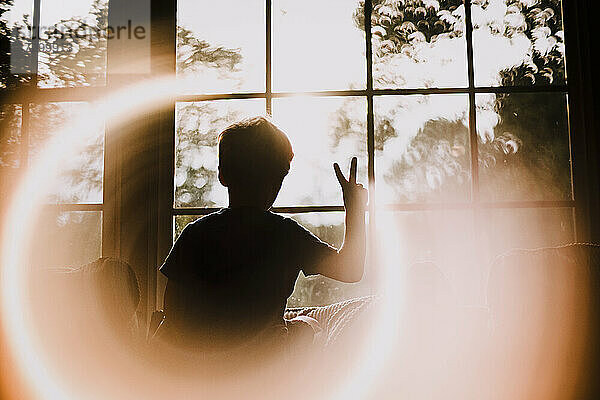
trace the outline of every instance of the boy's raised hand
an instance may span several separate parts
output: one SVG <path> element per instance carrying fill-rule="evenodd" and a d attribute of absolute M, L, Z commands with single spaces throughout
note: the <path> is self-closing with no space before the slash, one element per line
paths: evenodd
<path fill-rule="evenodd" d="M 337 162 L 333 164 L 334 170 L 339 183 L 342 189 L 344 204 L 346 210 L 359 211 L 365 211 L 368 198 L 368 191 L 362 186 L 364 185 L 356 183 L 357 169 L 357 158 L 353 156 L 351 163 L 348 181 L 344 176 Z"/>

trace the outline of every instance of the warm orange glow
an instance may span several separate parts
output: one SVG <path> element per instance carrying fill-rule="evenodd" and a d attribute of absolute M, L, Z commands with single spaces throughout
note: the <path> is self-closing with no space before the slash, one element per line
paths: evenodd
<path fill-rule="evenodd" d="M 115 126 L 142 112 L 158 108 L 165 104 L 187 84 L 184 80 L 163 79 L 150 82 L 144 82 L 92 103 L 91 110 L 65 126 L 59 127 L 26 173 L 19 187 L 15 189 L 5 226 L 2 247 L 2 306 L 8 345 L 17 361 L 18 370 L 40 398 L 82 398 L 93 392 L 95 397 L 116 398 L 124 395 L 149 398 L 179 397 L 194 393 L 229 393 L 236 388 L 245 390 L 249 398 L 255 398 L 265 390 L 259 386 L 252 390 L 258 380 L 238 377 L 236 386 L 230 381 L 226 386 L 209 389 L 192 375 L 188 380 L 178 375 L 171 375 L 163 361 L 154 363 L 141 359 L 119 343 L 113 341 L 111 333 L 98 321 L 93 320 L 82 330 L 77 330 L 59 317 L 72 311 L 73 323 L 78 319 L 76 311 L 44 309 L 49 304 L 40 302 L 49 299 L 55 301 L 61 289 L 46 282 L 32 285 L 31 280 L 36 278 L 29 267 L 27 250 L 30 241 L 35 239 L 35 225 L 40 215 L 45 194 L 50 188 L 60 160 L 75 155 L 86 142 L 86 135 L 91 135 L 107 120 Z M 361 393 L 367 393 L 386 354 L 386 344 L 392 340 L 397 330 L 397 319 L 385 316 L 397 314 L 391 311 L 397 306 L 399 290 L 389 289 L 389 301 L 382 301 L 373 326 L 379 326 L 378 320 L 384 323 L 381 329 L 370 330 L 369 345 L 362 348 L 361 355 L 352 366 L 343 365 L 344 374 L 348 379 L 330 385 L 327 392 L 330 399 L 341 388 L 339 398 L 362 398 Z M 281 375 L 280 363 L 267 368 L 268 374 Z M 43 344 L 54 343 L 52 337 L 59 340 L 63 348 L 46 348 Z M 399 282 L 396 269 L 393 276 L 383 280 L 388 283 Z M 170 364 L 182 355 L 168 351 Z M 291 397 L 315 390 L 305 387 Z M 86 337 L 84 346 L 77 343 L 82 337 Z M 41 326 L 54 332 L 38 330 Z M 51 287 L 54 292 L 44 293 Z M 33 286 L 35 293 L 29 292 Z M 82 299 L 87 294 L 80 293 Z"/>
<path fill-rule="evenodd" d="M 86 134 L 93 134 L 107 119 L 115 125 L 168 103 L 188 84 L 183 80 L 161 79 L 140 83 L 94 103 L 89 112 L 58 130 L 15 190 L 4 228 L 2 248 L 1 295 L 5 334 L 19 371 L 40 398 L 192 398 L 201 395 L 210 398 L 335 398 L 343 399 L 380 398 L 439 398 L 558 399 L 571 398 L 578 386 L 585 348 L 588 302 L 587 277 L 574 270 L 552 283 L 557 303 L 549 310 L 544 308 L 546 292 L 533 290 L 548 284 L 533 277 L 524 285 L 501 285 L 495 293 L 513 298 L 507 308 L 499 308 L 491 301 L 490 306 L 496 313 L 492 319 L 485 307 L 457 307 L 452 289 L 445 287 L 444 279 L 425 267 L 415 270 L 402 263 L 413 233 L 403 231 L 389 214 L 382 212 L 378 215 L 378 247 L 370 250 L 378 256 L 379 296 L 355 331 L 327 356 L 308 354 L 295 358 L 269 360 L 255 366 L 250 372 L 209 381 L 203 371 L 196 371 L 198 361 L 171 349 L 159 347 L 149 354 L 131 349 L 118 342 L 101 322 L 91 319 L 88 325 L 77 331 L 63 315 L 72 315 L 74 326 L 78 317 L 90 317 L 68 309 L 40 309 L 40 299 L 56 299 L 61 292 L 44 292 L 50 285 L 35 286 L 27 258 L 28 243 L 35 238 L 35 226 L 41 211 L 41 203 L 55 174 L 60 159 L 73 156 L 85 142 Z M 458 275 L 472 273 L 453 260 L 472 258 L 459 250 L 464 248 L 461 238 L 437 240 L 431 236 L 415 240 L 433 240 L 441 249 L 448 249 Z M 541 224 L 530 233 L 543 239 L 546 227 Z M 529 305 L 535 314 L 519 314 L 520 305 Z M 43 346 L 57 338 L 64 348 Z M 57 332 L 40 331 L 41 325 Z M 506 228 L 502 235 L 515 233 Z M 450 231 L 464 228 L 451 225 Z M 497 327 L 489 330 L 488 321 Z M 511 282 L 521 282 L 513 276 Z"/>

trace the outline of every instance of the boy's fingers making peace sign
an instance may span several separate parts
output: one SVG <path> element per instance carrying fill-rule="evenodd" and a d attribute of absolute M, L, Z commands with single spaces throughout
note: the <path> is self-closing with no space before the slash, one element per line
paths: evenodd
<path fill-rule="evenodd" d="M 360 184 L 357 184 L 356 180 L 357 174 L 357 158 L 353 157 L 351 162 L 350 171 L 348 179 L 345 178 L 338 164 L 334 163 L 334 170 L 343 192 L 344 204 L 346 209 L 364 209 L 367 202 L 368 194 L 367 190 Z"/>
<path fill-rule="evenodd" d="M 339 183 L 343 187 L 348 185 L 351 183 L 356 184 L 357 164 L 357 157 L 352 157 L 349 178 L 348 180 L 345 178 L 340 168 L 338 163 L 334 163 L 334 170 Z"/>

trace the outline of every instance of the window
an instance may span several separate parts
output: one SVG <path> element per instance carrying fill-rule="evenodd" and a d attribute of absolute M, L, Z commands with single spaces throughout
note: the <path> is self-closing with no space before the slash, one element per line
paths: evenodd
<path fill-rule="evenodd" d="M 150 309 L 160 302 L 163 282 L 154 270 L 186 223 L 226 205 L 226 194 L 216 176 L 216 137 L 222 128 L 246 115 L 269 114 L 290 135 L 296 155 L 274 210 L 294 218 L 326 241 L 339 245 L 343 237 L 343 209 L 341 196 L 330 163 L 346 164 L 353 155 L 359 156 L 359 179 L 370 186 L 372 201 L 368 210 L 370 246 L 377 242 L 378 218 L 394 221 L 404 240 L 405 261 L 434 260 L 460 286 L 465 284 L 477 292 L 492 257 L 510 248 L 554 245 L 576 240 L 587 222 L 574 224 L 582 202 L 576 189 L 589 184 L 576 174 L 573 163 L 584 151 L 581 139 L 573 140 L 574 125 L 583 130 L 582 112 L 571 105 L 580 97 L 576 74 L 567 75 L 565 55 L 580 43 L 563 29 L 563 10 L 576 7 L 575 2 L 555 0 L 276 0 L 171 1 L 154 3 L 153 44 L 173 57 L 172 73 L 191 82 L 166 111 L 159 112 L 162 132 L 171 140 L 155 154 L 144 154 L 149 164 L 160 158 L 160 173 L 144 176 L 149 186 L 121 204 L 110 199 L 123 174 L 136 169 L 125 161 L 121 171 L 109 162 L 118 158 L 101 131 L 80 159 L 65 163 L 58 191 L 48 199 L 48 223 L 68 239 L 85 234 L 91 241 L 74 260 L 56 260 L 56 265 L 82 262 L 100 255 L 100 244 L 112 254 L 127 255 L 123 242 L 147 255 L 136 268 Z M 35 0 L 14 3 L 0 10 L 1 36 L 10 40 L 12 27 L 43 26 L 39 41 L 17 43 L 16 50 L 31 44 L 33 51 L 11 55 L 26 69 L 19 74 L 3 69 L 1 87 L 6 99 L 0 109 L 0 166 L 4 182 L 15 181 L 45 139 L 35 133 L 47 131 L 43 126 L 60 122 L 106 91 L 109 44 L 102 40 L 64 41 L 59 33 L 84 26 L 100 30 L 107 25 L 109 7 L 105 0 L 70 1 Z M 288 305 L 322 304 L 365 293 L 368 284 L 343 285 L 321 277 L 300 277 Z M 142 218 L 126 216 L 141 203 L 141 199 L 147 200 Z M 146 239 L 132 240 L 133 225 L 140 225 Z M 51 45 L 70 49 L 62 54 L 43 51 Z M 124 0 L 110 0 L 112 10 Z M 377 272 L 367 271 L 367 281 Z"/>
<path fill-rule="evenodd" d="M 191 220 L 226 204 L 225 192 L 216 179 L 216 136 L 222 127 L 246 115 L 269 113 L 291 138 L 296 155 L 274 209 L 292 216 L 316 233 L 334 242 L 344 235 L 341 196 L 331 169 L 331 161 L 344 162 L 354 155 L 359 157 L 363 182 L 368 182 L 378 205 L 388 211 L 385 218 L 394 218 L 407 239 L 407 261 L 434 260 L 450 275 L 483 277 L 489 259 L 512 246 L 536 246 L 558 244 L 574 240 L 572 189 L 562 9 L 561 1 L 473 0 L 466 10 L 462 0 L 367 1 L 339 0 L 329 2 L 282 0 L 241 2 L 178 1 L 177 74 L 198 76 L 198 85 L 183 95 L 177 106 L 174 221 L 176 234 Z M 300 278 L 288 305 L 318 304 L 334 301 L 358 292 L 320 278 Z M 519 243 L 508 235 L 520 225 L 528 227 Z M 535 230 L 541 225 L 555 233 L 546 237 Z"/>
<path fill-rule="evenodd" d="M 10 65 L 4 65 L 0 85 L 9 95 L 5 97 L 11 102 L 2 105 L 2 136 L 0 158 L 2 189 L 8 192 L 25 168 L 36 159 L 52 132 L 89 108 L 88 100 L 97 95 L 91 91 L 77 92 L 70 89 L 105 85 L 106 78 L 106 42 L 89 35 L 76 36 L 67 34 L 89 26 L 97 33 L 107 23 L 108 3 L 100 0 L 67 3 L 50 0 L 37 2 L 10 2 L 2 9 L 1 22 L 3 44 L 8 44 L 11 52 Z M 39 267 L 60 267 L 81 265 L 101 256 L 102 242 L 103 190 L 104 168 L 104 127 L 89 127 L 95 131 L 76 159 L 61 160 L 52 191 L 46 196 L 46 205 L 36 225 L 38 238 L 32 245 L 32 265 Z"/>

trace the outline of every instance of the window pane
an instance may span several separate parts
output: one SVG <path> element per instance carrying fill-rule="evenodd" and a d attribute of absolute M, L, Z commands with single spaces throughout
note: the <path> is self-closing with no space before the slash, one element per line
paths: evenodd
<path fill-rule="evenodd" d="M 174 217 L 173 243 L 175 242 L 182 232 L 185 227 L 190 223 L 202 217 L 201 215 L 178 215 Z"/>
<path fill-rule="evenodd" d="M 472 7 L 475 80 L 478 86 L 508 86 L 565 84 L 565 68 L 564 57 L 565 49 L 562 16 L 562 4 L 560 0 L 542 1 L 505 1 L 494 0 L 473 2 Z"/>
<path fill-rule="evenodd" d="M 358 14 L 363 12 L 358 0 L 331 0 L 327 1 L 311 0 L 273 0 L 273 86 L 275 91 L 295 91 L 364 89 L 366 85 L 366 68 L 364 26 Z"/>
<path fill-rule="evenodd" d="M 556 93 L 544 93 L 526 94 L 510 93 L 512 94 L 482 95 L 477 96 L 479 147 L 480 180 L 481 198 L 485 200 L 568 200 L 572 198 L 571 181 L 571 174 L 567 104 L 565 95 Z"/>
<path fill-rule="evenodd" d="M 468 201 L 470 194 L 470 152 L 468 124 L 468 95 L 431 95 L 429 96 L 383 96 L 374 98 L 377 196 L 379 202 L 387 203 L 410 202 L 445 202 Z"/>
<path fill-rule="evenodd" d="M 3 1 L 0 7 L 0 35 L 2 38 L 2 46 L 0 64 L 0 88 L 15 88 L 18 83 L 29 81 L 29 77 L 32 70 L 30 54 L 27 50 L 30 42 L 30 36 L 27 27 L 31 25 L 32 1 L 13 1 L 11 2 Z"/>
<path fill-rule="evenodd" d="M 492 209 L 483 211 L 481 221 L 483 227 L 481 244 L 487 258 L 487 266 L 491 263 L 495 257 L 515 248 L 528 249 L 556 246 L 575 242 L 573 211 L 571 208 L 539 208 L 537 209 Z"/>
<path fill-rule="evenodd" d="M 311 213 L 291 214 L 282 214 L 287 217 L 292 218 L 322 240 L 339 249 L 342 246 L 344 238 L 344 227 L 345 213 L 341 212 L 315 212 Z"/>
<path fill-rule="evenodd" d="M 266 38 L 264 0 L 246 0 L 242 1 L 228 0 L 213 1 L 209 0 L 182 0 L 177 2 L 178 9 L 177 46 L 177 72 L 179 77 L 190 78 L 186 82 L 189 92 L 202 93 L 259 92 L 265 91 L 265 58 Z"/>
<path fill-rule="evenodd" d="M 185 102 L 177 103 L 176 110 L 175 195 L 175 207 L 210 207 L 227 205 L 227 190 L 218 182 L 217 165 L 217 139 L 222 130 L 231 124 L 247 117 L 265 114 L 265 99 L 250 99 L 248 100 L 224 100 L 205 102 Z"/>
<path fill-rule="evenodd" d="M 372 18 L 373 73 L 373 83 L 375 88 L 421 88 L 444 87 L 465 87 L 467 83 L 467 69 L 466 46 L 464 31 L 464 8 L 462 0 L 451 0 L 442 2 L 421 0 L 411 1 L 399 0 L 375 1 Z"/>
<path fill-rule="evenodd" d="M 514 209 L 490 209 L 477 211 L 477 226 L 474 223 L 472 210 L 444 210 L 409 212 L 384 212 L 378 215 L 378 240 L 384 244 L 383 250 L 392 246 L 392 265 L 381 265 L 387 268 L 410 266 L 419 262 L 433 262 L 452 283 L 460 300 L 466 304 L 472 304 L 484 302 L 481 296 L 486 284 L 489 267 L 496 257 L 512 249 L 529 249 L 566 244 L 575 241 L 572 208 L 563 208 Z M 394 234 L 382 230 L 390 221 L 394 222 L 390 229 L 398 229 Z M 395 237 L 399 244 L 386 242 L 387 237 Z M 381 259 L 390 260 L 385 254 L 380 254 Z M 401 259 L 394 261 L 399 253 Z"/>
<path fill-rule="evenodd" d="M 65 212 L 50 210 L 44 210 L 36 225 L 36 237 L 31 242 L 31 251 L 29 251 L 32 266 L 41 268 L 56 267 L 79 266 L 93 261 L 101 256 L 101 250 L 102 212 L 75 211 Z"/>
<path fill-rule="evenodd" d="M 365 285 L 344 283 L 318 275 L 306 276 L 301 272 L 297 278 L 294 290 L 287 301 L 287 307 L 314 306 L 325 305 L 364 295 L 366 294 L 366 289 Z M 289 215 L 285 215 L 294 219 L 322 240 L 338 248 L 342 245 L 344 234 L 344 213 L 334 212 L 322 212 L 320 213 L 312 213 Z"/>
<path fill-rule="evenodd" d="M 422 263 L 434 263 L 439 270 L 437 276 L 426 276 L 425 278 L 437 279 L 441 278 L 445 285 L 451 285 L 456 290 L 456 294 L 467 304 L 473 304 L 476 300 L 485 275 L 479 256 L 474 228 L 473 212 L 469 210 L 432 210 L 411 212 L 404 211 L 382 212 L 378 215 L 378 241 L 383 245 L 379 248 L 389 254 L 379 254 L 382 262 L 381 268 L 401 268 L 406 269 L 408 279 L 419 270 L 415 264 Z M 387 232 L 386 229 L 394 229 L 396 232 Z M 425 272 L 435 272 L 427 268 Z M 390 242 L 389 238 L 394 238 L 394 242 Z"/>
<path fill-rule="evenodd" d="M 104 85 L 106 81 L 106 71 L 107 41 L 104 35 L 108 22 L 108 0 L 67 1 L 63 0 L 42 0 L 41 5 L 39 71 L 38 87 L 63 87 Z"/>
<path fill-rule="evenodd" d="M 315 205 L 328 205 L 343 204 L 341 190 L 332 167 L 333 162 L 338 162 L 347 175 L 351 158 L 356 155 L 359 160 L 358 181 L 367 186 L 366 121 L 366 99 L 353 97 L 324 97 L 318 98 L 297 97 L 273 99 L 273 119 L 289 137 L 295 154 L 289 174 L 285 179 L 280 193 L 275 203 L 278 206 Z"/>
<path fill-rule="evenodd" d="M 104 126 L 89 126 L 90 132 L 81 132 L 88 138 L 85 144 L 74 158 L 62 158 L 59 163 L 55 181 L 52 185 L 47 197 L 47 203 L 102 203 L 103 199 L 104 145 Z M 47 103 L 35 104 L 30 107 L 29 160 L 33 163 L 43 150 L 46 141 L 54 134 L 58 134 L 61 127 L 80 117 L 82 113 L 90 112 L 90 104 L 81 102 Z"/>
<path fill-rule="evenodd" d="M 21 149 L 20 145 L 21 137 L 22 109 L 20 104 L 5 104 L 0 107 L 0 168 L 18 168 L 20 165 Z"/>

